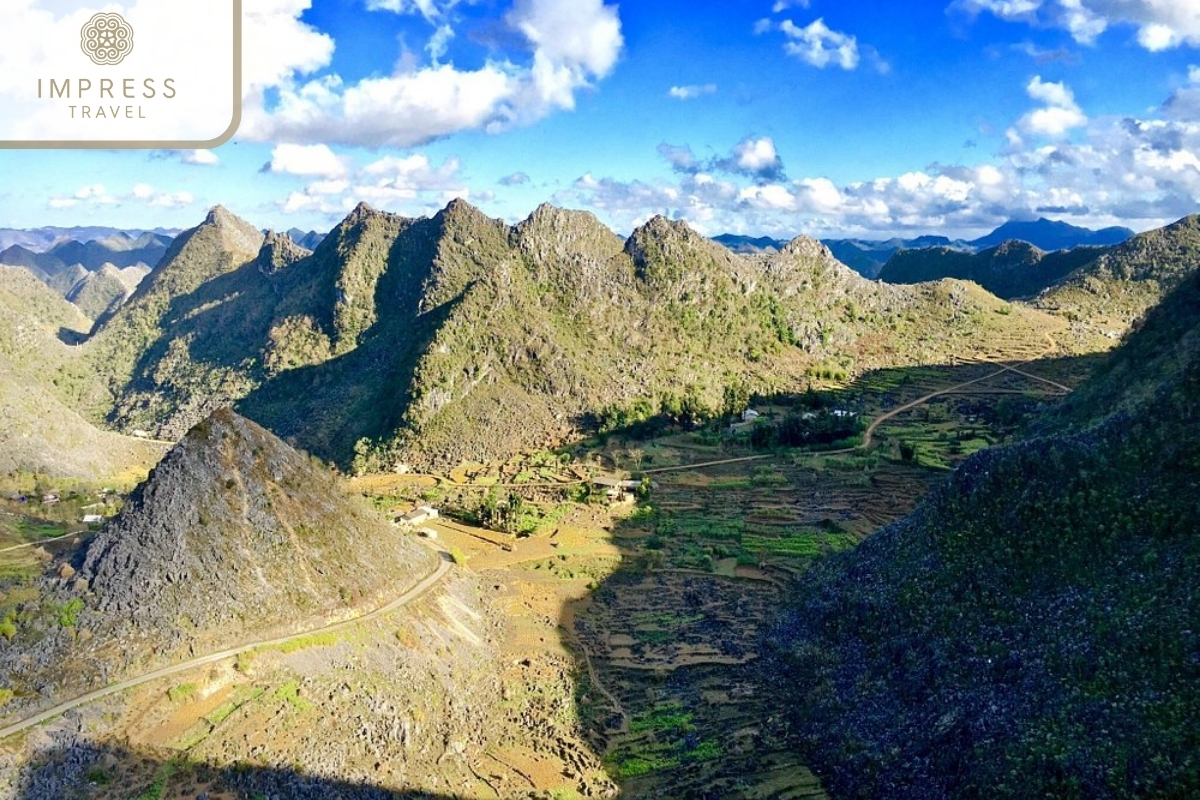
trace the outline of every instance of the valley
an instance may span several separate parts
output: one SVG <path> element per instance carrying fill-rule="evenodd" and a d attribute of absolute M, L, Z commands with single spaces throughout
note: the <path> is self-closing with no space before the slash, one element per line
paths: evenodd
<path fill-rule="evenodd" d="M 754 450 L 745 434 L 718 421 L 690 432 L 670 426 L 643 439 L 617 430 L 554 455 L 531 453 L 442 475 L 373 475 L 349 480 L 348 487 L 387 513 L 430 502 L 450 513 L 428 523 L 445 558 L 433 574 L 378 610 L 320 629 L 204 654 L 112 684 L 4 729 L 5 746 L 37 747 L 47 734 L 24 729 L 49 721 L 48 763 L 26 780 L 28 786 L 66 785 L 72 758 L 83 758 L 92 777 L 80 797 L 129 797 L 134 786 L 160 787 L 158 797 L 238 796 L 235 786 L 292 786 L 298 778 L 272 772 L 280 751 L 296 752 L 309 773 L 320 760 L 302 731 L 314 721 L 348 712 L 338 680 L 355 696 L 384 673 L 359 675 L 360 659 L 434 632 L 446 642 L 495 637 L 500 658 L 498 716 L 482 741 L 460 728 L 461 749 L 412 759 L 421 774 L 361 771 L 360 797 L 374 785 L 467 797 L 570 796 L 626 796 L 825 798 L 820 781 L 797 755 L 783 718 L 771 713 L 776 664 L 764 655 L 766 635 L 791 582 L 820 554 L 848 550 L 876 529 L 904 516 L 951 468 L 977 449 L 1006 441 L 1091 369 L 1087 359 L 1045 357 L 1028 362 L 985 362 L 878 371 L 815 396 L 769 398 L 754 404 L 766 420 L 781 418 L 796 404 L 817 402 L 862 416 L 858 443 L 809 452 L 794 448 Z M 631 472 L 650 478 L 649 494 L 632 502 L 610 502 L 591 480 Z M 520 518 L 496 531 L 475 525 L 488 494 L 521 504 Z M 473 583 L 487 597 L 500 629 L 484 634 L 471 603 L 453 599 Z M 55 562 L 70 562 L 81 536 L 46 551 Z M 71 730 L 76 718 L 105 733 L 83 744 Z M 376 732 L 359 739 L 366 751 L 386 745 Z M 62 530 L 46 522 L 14 539 Z M 32 565 L 1 551 L 11 569 Z"/>
<path fill-rule="evenodd" d="M 217 209 L 175 239 L 137 291 L 89 330 L 79 311 L 32 275 L 1 274 L 0 365 L 28 393 L 7 399 L 0 538 L 0 792 L 13 798 L 520 797 L 829 798 L 911 796 L 898 787 L 919 785 L 946 799 L 992 784 L 1007 798 L 1087 779 L 1094 788 L 1145 779 L 1187 786 L 1187 759 L 1143 763 L 1129 753 L 1130 737 L 1145 734 L 1174 754 L 1186 750 L 1188 646 L 1188 495 L 1196 292 L 1195 217 L 1076 257 L 1078 265 L 1027 300 L 1002 300 L 969 281 L 948 279 L 902 286 L 864 280 L 805 237 L 769 251 L 737 256 L 679 223 L 656 217 L 622 240 L 588 214 L 544 206 L 512 226 L 457 200 L 433 217 L 411 220 L 361 205 L 310 250 Z M 1070 731 L 1099 714 L 1116 734 L 1095 745 L 1126 771 L 1101 770 Z M 1128 589 L 1155 580 L 1170 600 Z M 1073 638 L 1045 629 L 1041 609 Z M 1141 663 L 1145 685 L 1121 665 Z"/>

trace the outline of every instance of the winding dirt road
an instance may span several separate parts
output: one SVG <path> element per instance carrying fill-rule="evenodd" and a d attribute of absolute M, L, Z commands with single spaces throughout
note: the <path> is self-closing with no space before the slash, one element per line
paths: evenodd
<path fill-rule="evenodd" d="M 339 631 L 397 610 L 427 593 L 449 570 L 451 562 L 449 554 L 439 549 L 434 549 L 439 555 L 439 564 L 435 570 L 394 600 L 363 615 L 318 628 L 275 638 L 246 643 L 235 647 L 197 657 L 124 680 L 65 701 L 53 707 L 0 729 L 0 740 L 16 734 L 86 704 L 158 679 L 224 660 L 255 649 L 277 646 L 317 634 Z"/>

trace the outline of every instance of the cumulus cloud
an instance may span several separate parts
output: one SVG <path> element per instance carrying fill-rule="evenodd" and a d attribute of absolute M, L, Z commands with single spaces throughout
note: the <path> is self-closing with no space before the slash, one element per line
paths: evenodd
<path fill-rule="evenodd" d="M 1136 38 L 1141 46 L 1152 51 L 1160 51 L 1184 45 L 1200 46 L 1200 6 L 1192 0 L 955 0 L 952 6 L 972 16 L 986 12 L 1004 20 L 1060 28 L 1068 31 L 1077 42 L 1089 44 L 1108 29 L 1115 26 L 1132 26 L 1137 29 Z"/>
<path fill-rule="evenodd" d="M 693 99 L 701 96 L 715 93 L 717 90 L 717 85 L 713 83 L 697 85 L 672 86 L 668 92 L 668 96 L 677 99 L 684 100 Z"/>
<path fill-rule="evenodd" d="M 284 143 L 273 147 L 271 161 L 264 165 L 263 171 L 299 176 L 318 176 L 328 178 L 343 176 L 347 171 L 346 163 L 325 144 L 303 145 Z"/>
<path fill-rule="evenodd" d="M 1070 89 L 1062 82 L 1044 82 L 1040 76 L 1035 76 L 1026 87 L 1027 94 L 1036 101 L 1042 103 L 1042 107 L 1036 109 L 1023 116 L 1016 124 L 1019 130 L 1028 134 L 1056 138 L 1062 137 L 1072 129 L 1086 125 L 1088 119 L 1076 102 Z"/>
<path fill-rule="evenodd" d="M 789 238 L 800 233 L 874 238 L 929 233 L 974 237 L 1009 220 L 1049 215 L 1092 227 L 1120 224 L 1140 229 L 1158 226 L 1195 212 L 1195 198 L 1200 196 L 1200 106 L 1189 105 L 1200 98 L 1188 93 L 1200 88 L 1200 67 L 1189 71 L 1188 81 L 1164 104 L 1162 118 L 1033 116 L 1041 109 L 1070 109 L 1075 101 L 1067 86 L 1034 78 L 1025 89 L 1042 107 L 1013 123 L 1014 142 L 1002 153 L 973 165 L 934 164 L 901 174 L 839 184 L 824 176 L 763 179 L 732 169 L 717 169 L 718 164 L 735 158 L 700 161 L 686 145 L 662 145 L 658 150 L 671 164 L 679 164 L 670 180 L 627 182 L 589 174 L 555 199 L 589 207 L 625 231 L 654 214 L 686 219 L 704 233 L 735 232 Z M 767 160 L 768 149 L 742 146 L 747 166 Z M 1016 131 L 1022 126 L 1038 135 L 1025 139 Z M 1051 135 L 1069 129 L 1076 135 L 1069 139 Z"/>
<path fill-rule="evenodd" d="M 846 70 L 853 70 L 858 66 L 860 59 L 856 37 L 830 29 L 824 22 L 822 17 L 803 27 L 799 27 L 790 20 L 784 20 L 779 27 L 788 40 L 785 44 L 785 52 L 821 69 L 834 64 Z"/>
<path fill-rule="evenodd" d="M 1164 104 L 1162 110 L 1164 115 L 1171 119 L 1200 121 L 1200 67 L 1194 65 L 1189 67 L 1187 84 L 1174 91 Z"/>
<path fill-rule="evenodd" d="M 402 157 L 385 156 L 360 167 L 341 160 L 343 171 L 339 176 L 322 177 L 309 183 L 301 189 L 290 192 L 278 205 L 284 213 L 315 213 L 333 216 L 346 213 L 359 202 L 364 200 L 374 205 L 405 213 L 418 214 L 440 207 L 456 197 L 469 197 L 472 193 L 460 176 L 461 164 L 457 158 L 448 158 L 439 165 L 434 165 L 426 155 L 417 153 Z"/>
<path fill-rule="evenodd" d="M 91 207 L 115 207 L 127 204 L 141 204 L 157 208 L 168 209 L 185 207 L 194 204 L 194 197 L 190 192 L 184 191 L 171 192 L 158 190 L 146 183 L 135 184 L 126 192 L 114 195 L 102 184 L 97 183 L 84 186 L 71 195 L 50 197 L 47 202 L 49 208 L 58 210 Z"/>
<path fill-rule="evenodd" d="M 246 138 L 267 141 L 410 147 L 465 130 L 499 131 L 535 121 L 555 111 L 573 109 L 576 93 L 610 74 L 624 45 L 617 8 L 600 0 L 517 0 L 503 21 L 525 44 L 524 63 L 493 57 L 476 69 L 462 70 L 449 63 L 439 63 L 452 30 L 439 27 L 428 47 L 435 63 L 417 69 L 403 61 L 391 75 L 369 77 L 350 85 L 335 73 L 322 73 L 304 81 L 300 77 L 328 66 L 333 42 L 297 20 L 308 0 L 271 0 L 265 5 L 285 8 L 272 18 L 281 21 L 290 38 L 307 39 L 308 57 L 284 57 L 288 50 L 267 44 L 279 56 L 263 60 L 247 94 L 241 131 Z M 453 4 L 409 2 L 376 2 L 377 8 L 438 17 Z M 266 88 L 277 87 L 278 100 L 268 105 Z M 255 45 L 248 32 L 247 52 Z"/>
<path fill-rule="evenodd" d="M 501 178 L 498 184 L 505 186 L 515 186 L 528 184 L 531 180 L 529 175 L 523 172 L 515 172 Z"/>
<path fill-rule="evenodd" d="M 772 7 L 772 13 L 778 14 L 790 8 L 800 8 L 805 9 L 809 8 L 810 4 L 809 0 L 776 0 Z"/>
<path fill-rule="evenodd" d="M 783 177 L 783 163 L 776 150 L 774 142 L 770 137 L 747 137 L 735 145 L 729 158 L 717 162 L 718 167 L 729 172 L 744 174 L 765 181 L 777 180 Z"/>
<path fill-rule="evenodd" d="M 685 173 L 694 173 L 704 168 L 689 145 L 680 146 L 672 145 L 667 143 L 663 143 L 657 146 L 657 153 L 670 164 L 673 170 Z"/>

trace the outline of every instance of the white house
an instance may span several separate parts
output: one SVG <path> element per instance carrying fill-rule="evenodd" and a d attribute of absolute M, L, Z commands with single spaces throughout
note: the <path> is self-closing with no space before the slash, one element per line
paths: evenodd
<path fill-rule="evenodd" d="M 753 409 L 747 409 L 742 412 L 741 418 L 742 422 L 752 422 L 756 420 L 761 416 L 760 413 Z"/>
<path fill-rule="evenodd" d="M 420 506 L 400 516 L 398 522 L 404 525 L 414 527 L 439 517 L 438 510 L 430 506 Z"/>
<path fill-rule="evenodd" d="M 87 514 L 82 517 L 82 522 L 85 524 L 98 524 L 103 522 L 105 518 L 101 515 L 95 514 Z"/>

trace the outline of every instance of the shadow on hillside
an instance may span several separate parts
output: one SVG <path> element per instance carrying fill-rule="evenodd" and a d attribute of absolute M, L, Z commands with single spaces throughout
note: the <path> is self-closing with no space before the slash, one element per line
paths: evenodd
<path fill-rule="evenodd" d="M 574 710 L 582 737 L 620 785 L 622 797 L 720 798 L 747 797 L 824 797 L 819 781 L 798 756 L 800 747 L 790 729 L 781 681 L 787 673 L 768 642 L 788 603 L 793 569 L 723 549 L 721 520 L 758 518 L 775 525 L 762 507 L 762 494 L 774 491 L 800 528 L 837 530 L 846 523 L 822 503 L 849 485 L 859 494 L 842 506 L 858 514 L 870 493 L 913 492 L 912 503 L 944 476 L 914 465 L 897 465 L 904 481 L 876 482 L 862 471 L 809 476 L 783 468 L 784 486 L 756 485 L 748 468 L 733 465 L 706 470 L 703 482 L 676 481 L 651 495 L 650 504 L 676 514 L 675 530 L 637 515 L 613 522 L 611 533 L 622 554 L 616 570 L 592 584 L 591 592 L 559 609 L 557 634 L 574 656 Z M 123 798 L 134 796 L 330 799 L 434 798 L 440 795 L 389 790 L 367 782 L 352 783 L 307 775 L 296 768 L 188 763 L 171 751 L 144 752 L 80 742 L 47 750 L 19 775 L 16 796 L 22 800 L 64 796 Z M 998 369 L 994 364 L 963 365 L 874 371 L 853 382 L 839 397 L 851 408 L 870 392 L 884 408 L 895 408 L 944 384 L 967 383 Z M 1101 357 L 1047 359 L 1025 365 L 1026 371 L 1075 384 Z M 700 548 L 685 543 L 680 520 L 690 517 L 708 524 L 695 536 Z M 716 446 L 728 459 L 757 453 L 743 444 Z M 471 797 L 502 796 L 481 776 Z M 145 792 L 163 775 L 169 775 L 169 795 L 150 795 Z M 642 429 L 609 433 L 608 438 L 638 442 Z M 893 505 L 880 510 L 881 524 L 908 512 Z M 995 387 L 1000 392 L 1022 393 L 1019 381 Z M 735 495 L 720 495 L 721 482 L 745 490 Z M 563 781 L 582 780 L 582 775 L 564 770 Z M 650 544 L 656 535 L 667 544 Z"/>
<path fill-rule="evenodd" d="M 59 327 L 57 334 L 59 341 L 70 346 L 76 346 L 85 342 L 88 338 L 88 334 L 71 328 L 63 327 Z"/>
<path fill-rule="evenodd" d="M 277 798 L 289 800 L 449 800 L 455 796 L 413 791 L 398 791 L 380 788 L 365 782 L 355 783 L 305 774 L 293 768 L 256 766 L 242 763 L 227 767 L 218 767 L 203 763 L 191 763 L 183 756 L 172 757 L 159 753 L 81 742 L 51 749 L 40 753 L 35 765 L 25 767 L 15 782 L 14 800 L 46 800 L 50 798 L 83 797 L 104 800 L 123 798 L 215 798 L 232 796 L 238 798 Z"/>
<path fill-rule="evenodd" d="M 430 309 L 419 308 L 422 286 L 433 258 L 433 220 L 419 220 L 401 231 L 388 251 L 386 265 L 374 287 L 373 304 L 381 312 L 366 330 L 342 330 L 339 335 L 356 340 L 341 355 L 331 356 L 328 348 L 345 349 L 347 342 L 329 341 L 338 335 L 336 315 L 340 295 L 335 236 L 330 236 L 314 253 L 267 275 L 256 259 L 210 279 L 191 292 L 172 298 L 158 328 L 171 333 L 158 339 L 137 360 L 127 390 L 151 394 L 175 388 L 160 384 L 162 367 L 179 360 L 174 351 L 183 344 L 197 374 L 231 377 L 244 370 L 257 387 L 247 395 L 235 379 L 231 396 L 218 399 L 293 444 L 343 468 L 349 464 L 355 443 L 362 438 L 377 439 L 392 433 L 401 424 L 418 358 L 470 288 Z M 264 348 L 285 363 L 301 360 L 301 364 L 269 376 L 264 364 L 247 357 Z M 305 319 L 316 328 L 282 333 L 272 328 L 284 319 Z M 186 412 L 187 420 L 171 420 L 172 434 L 180 437 L 196 420 L 196 409 Z M 183 385 L 181 389 L 197 393 L 202 387 Z M 321 358 L 323 348 L 325 360 L 308 364 L 303 361 Z"/>

